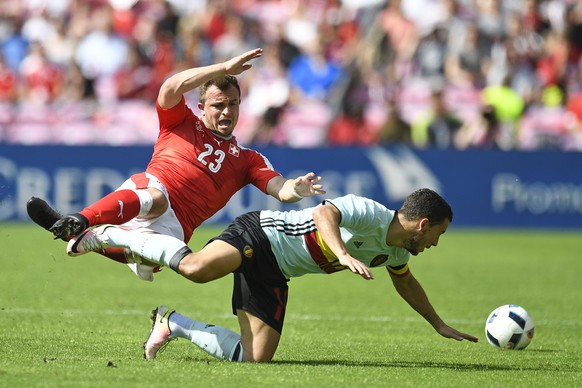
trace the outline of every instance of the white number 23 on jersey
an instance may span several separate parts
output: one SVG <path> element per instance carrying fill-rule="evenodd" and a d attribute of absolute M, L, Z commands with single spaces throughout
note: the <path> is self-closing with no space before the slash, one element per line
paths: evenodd
<path fill-rule="evenodd" d="M 197 159 L 203 164 L 208 167 L 211 172 L 215 173 L 219 171 L 226 156 L 223 150 L 218 149 L 216 150 L 209 144 L 204 144 L 206 150 L 199 155 Z"/>

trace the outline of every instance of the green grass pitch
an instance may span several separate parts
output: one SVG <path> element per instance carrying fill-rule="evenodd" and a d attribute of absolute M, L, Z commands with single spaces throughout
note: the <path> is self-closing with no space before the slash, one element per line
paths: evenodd
<path fill-rule="evenodd" d="M 437 246 L 411 259 L 411 268 L 442 318 L 455 328 L 479 336 L 479 344 L 443 339 L 397 296 L 384 269 L 375 269 L 376 280 L 368 281 L 346 272 L 330 275 L 313 275 L 291 280 L 289 303 L 283 337 L 272 364 L 239 364 L 215 360 L 185 340 L 172 341 L 154 362 L 142 359 L 142 344 L 150 330 L 149 312 L 157 305 L 166 304 L 189 316 L 238 331 L 236 320 L 230 313 L 231 276 L 208 284 L 193 284 L 165 268 L 152 283 L 142 282 L 125 267 L 94 254 L 69 259 L 63 241 L 53 241 L 48 233 L 30 224 L 0 224 L 0 387 L 261 387 L 372 387 L 404 386 L 565 387 L 582 386 L 582 233 L 578 231 L 534 231 L 450 229 Z M 488 344 L 484 336 L 484 320 L 495 307 L 508 303 L 523 305 L 535 320 L 535 336 L 529 347 L 522 351 L 499 351 Z M 221 229 L 205 227 L 197 231 L 191 245 L 195 250 Z"/>

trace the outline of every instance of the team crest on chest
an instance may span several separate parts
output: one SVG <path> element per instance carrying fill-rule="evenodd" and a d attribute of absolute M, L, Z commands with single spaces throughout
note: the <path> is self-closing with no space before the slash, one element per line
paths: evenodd
<path fill-rule="evenodd" d="M 240 148 L 234 144 L 230 144 L 229 147 L 229 154 L 234 155 L 232 156 L 238 157 L 240 154 Z"/>

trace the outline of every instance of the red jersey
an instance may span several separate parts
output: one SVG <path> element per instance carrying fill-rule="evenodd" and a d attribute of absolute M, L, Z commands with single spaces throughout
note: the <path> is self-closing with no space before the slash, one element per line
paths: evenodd
<path fill-rule="evenodd" d="M 171 205 L 184 231 L 184 238 L 187 243 L 193 232 L 199 225 L 225 206 L 231 197 L 239 190 L 248 184 L 252 184 L 265 193 L 267 184 L 273 177 L 281 175 L 274 171 L 269 161 L 259 152 L 239 146 L 234 136 L 227 140 L 217 136 L 207 128 L 185 103 L 183 98 L 179 104 L 169 109 L 163 109 L 156 102 L 156 107 L 160 123 L 160 131 L 151 160 L 146 171 L 156 176 L 168 189 Z"/>
<path fill-rule="evenodd" d="M 11 70 L 7 68 L 2 68 L 0 64 L 0 101 L 10 101 L 16 95 L 17 87 L 17 78 L 16 73 Z"/>

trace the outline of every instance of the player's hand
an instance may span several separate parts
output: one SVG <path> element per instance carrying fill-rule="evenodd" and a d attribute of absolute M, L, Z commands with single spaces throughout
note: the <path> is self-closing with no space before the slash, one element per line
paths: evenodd
<path fill-rule="evenodd" d="M 457 341 L 468 340 L 472 342 L 478 342 L 478 338 L 468 334 L 460 332 L 453 328 L 447 325 L 445 325 L 437 329 L 437 332 L 441 335 L 446 338 L 451 338 L 457 340 Z"/>
<path fill-rule="evenodd" d="M 346 267 L 354 273 L 359 275 L 363 277 L 364 279 L 369 280 L 373 280 L 374 278 L 373 274 L 370 270 L 365 264 L 358 260 L 350 256 L 344 256 L 338 259 L 341 264 Z"/>
<path fill-rule="evenodd" d="M 303 176 L 296 178 L 294 185 L 295 192 L 302 197 L 306 197 L 311 196 L 318 194 L 326 194 L 326 190 L 323 190 L 323 185 L 318 183 L 322 180 L 322 176 L 316 176 L 316 173 L 311 172 Z"/>
<path fill-rule="evenodd" d="M 224 63 L 226 73 L 232 75 L 238 75 L 252 67 L 252 64 L 246 62 L 251 60 L 262 56 L 263 49 L 258 48 L 253 50 L 248 51 L 245 53 L 231 59 L 225 62 Z"/>

